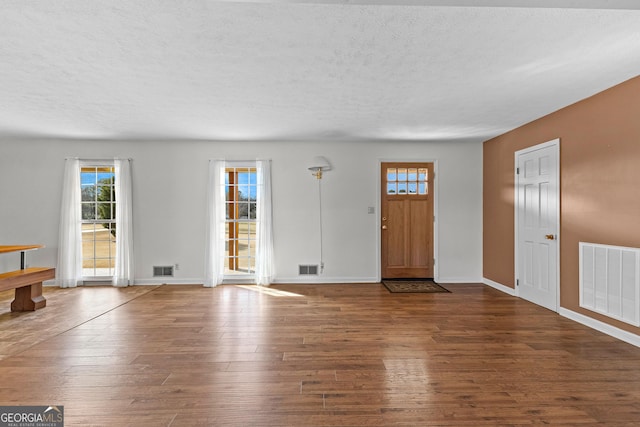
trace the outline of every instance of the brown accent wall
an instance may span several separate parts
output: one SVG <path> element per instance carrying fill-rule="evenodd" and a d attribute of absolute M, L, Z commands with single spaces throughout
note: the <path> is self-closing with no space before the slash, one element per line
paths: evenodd
<path fill-rule="evenodd" d="M 640 247 L 640 75 L 621 84 L 492 139 L 484 142 L 483 217 L 483 277 L 509 287 L 514 288 L 514 153 L 518 150 L 560 137 L 560 306 L 640 335 L 640 329 L 592 312 L 579 308 L 579 293 L 578 242 L 582 241 L 603 244 Z"/>

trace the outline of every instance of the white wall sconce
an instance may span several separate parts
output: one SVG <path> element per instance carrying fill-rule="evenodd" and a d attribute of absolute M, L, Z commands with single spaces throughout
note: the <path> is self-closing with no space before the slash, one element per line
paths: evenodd
<path fill-rule="evenodd" d="M 331 165 L 328 160 L 324 157 L 320 156 L 315 156 L 312 163 L 308 168 L 317 179 L 321 179 L 324 171 L 327 171 L 332 169 Z"/>

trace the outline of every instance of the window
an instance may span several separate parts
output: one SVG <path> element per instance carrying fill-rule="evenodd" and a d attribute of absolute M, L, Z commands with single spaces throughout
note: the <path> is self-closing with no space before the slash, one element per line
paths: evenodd
<path fill-rule="evenodd" d="M 225 201 L 226 205 L 225 240 L 225 275 L 254 274 L 256 266 L 256 235 L 257 223 L 256 219 L 257 205 L 257 169 L 253 167 L 225 167 Z"/>
<path fill-rule="evenodd" d="M 387 168 L 387 175 L 386 183 L 387 187 L 387 194 L 392 195 L 426 195 L 428 192 L 428 182 L 429 178 L 428 173 L 428 169 L 424 168 Z"/>
<path fill-rule="evenodd" d="M 271 165 L 269 160 L 243 161 L 211 160 L 209 164 L 209 179 L 207 203 L 206 254 L 204 287 L 215 287 L 225 280 L 250 280 L 261 286 L 268 286 L 274 278 L 274 269 L 271 190 Z"/>
<path fill-rule="evenodd" d="M 82 165 L 80 173 L 81 197 L 82 258 L 82 273 L 84 278 L 111 278 L 114 274 L 116 251 L 116 231 L 115 168 L 112 164 Z"/>

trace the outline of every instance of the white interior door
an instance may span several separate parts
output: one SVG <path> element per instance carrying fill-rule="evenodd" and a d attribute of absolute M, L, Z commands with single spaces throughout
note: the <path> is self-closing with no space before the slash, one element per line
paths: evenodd
<path fill-rule="evenodd" d="M 527 149 L 516 152 L 517 173 L 516 178 L 516 222 L 517 226 L 516 243 L 516 285 L 516 294 L 520 297 L 557 312 L 558 306 L 559 200 L 559 139 Z"/>

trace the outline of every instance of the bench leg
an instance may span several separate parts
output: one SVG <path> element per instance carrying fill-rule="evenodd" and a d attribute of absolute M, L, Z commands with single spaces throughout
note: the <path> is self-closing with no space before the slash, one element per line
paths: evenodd
<path fill-rule="evenodd" d="M 46 306 L 46 300 L 42 294 L 42 282 L 18 288 L 15 289 L 15 298 L 11 305 L 11 311 L 33 311 Z"/>

